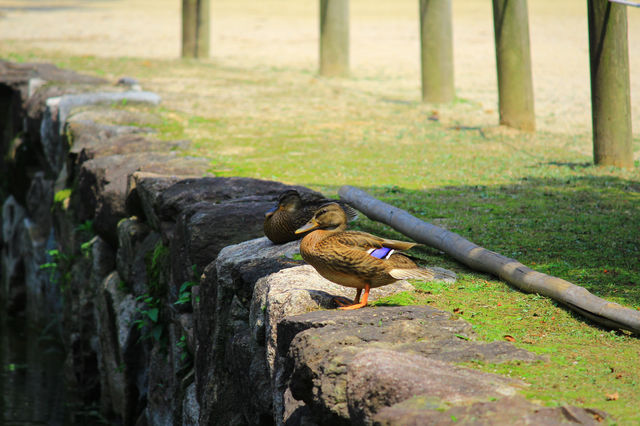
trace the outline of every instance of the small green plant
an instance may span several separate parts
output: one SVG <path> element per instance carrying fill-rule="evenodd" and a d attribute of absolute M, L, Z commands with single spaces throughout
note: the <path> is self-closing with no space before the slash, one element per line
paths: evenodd
<path fill-rule="evenodd" d="M 191 281 L 186 281 L 180 286 L 178 298 L 174 304 L 177 305 L 189 303 L 191 300 L 191 288 L 199 283 Z"/>
<path fill-rule="evenodd" d="M 93 226 L 93 221 L 91 220 L 86 220 L 86 221 L 76 226 L 75 230 L 79 232 L 85 232 L 90 234 L 94 234 L 95 232 Z"/>
<path fill-rule="evenodd" d="M 51 261 L 40 265 L 39 268 L 42 270 L 48 270 L 50 275 L 49 276 L 51 282 L 55 284 L 59 283 L 62 293 L 66 290 L 71 280 L 71 267 L 74 258 L 72 255 L 66 254 L 56 249 L 52 249 L 47 252 L 50 257 L 51 255 Z"/>
<path fill-rule="evenodd" d="M 92 220 L 88 220 L 80 224 L 75 227 L 75 232 L 85 235 L 89 237 L 89 239 L 82 243 L 80 247 L 80 251 L 84 257 L 89 257 L 93 245 L 96 241 L 95 232 Z"/>
<path fill-rule="evenodd" d="M 184 350 L 186 347 L 186 336 L 183 335 L 176 344 L 176 346 L 182 350 Z"/>
<path fill-rule="evenodd" d="M 145 254 L 145 259 L 148 281 L 149 294 L 157 298 L 163 297 L 166 292 L 166 277 L 168 273 L 169 257 L 170 256 L 169 249 L 160 242 L 156 246 L 153 251 L 150 251 Z"/>
<path fill-rule="evenodd" d="M 130 293 L 130 290 L 128 285 L 125 281 L 121 280 L 120 280 L 118 284 L 118 290 L 123 293 Z"/>
<path fill-rule="evenodd" d="M 191 361 L 191 356 L 187 348 L 187 344 L 186 337 L 185 335 L 182 335 L 179 340 L 176 344 L 176 347 L 180 349 L 180 361 L 184 364 L 190 363 Z"/>
<path fill-rule="evenodd" d="M 5 365 L 4 370 L 7 372 L 14 372 L 27 369 L 27 364 L 23 364 L 7 363 L 9 364 Z"/>
<path fill-rule="evenodd" d="M 152 338 L 156 341 L 161 343 L 164 336 L 164 325 L 160 321 L 160 300 L 153 297 L 148 294 L 145 294 L 136 298 L 136 301 L 144 301 L 145 306 L 136 310 L 140 314 L 140 318 L 134 321 L 134 325 L 141 331 L 141 335 L 140 340 L 144 340 Z"/>
<path fill-rule="evenodd" d="M 70 197 L 72 190 L 69 188 L 58 191 L 54 195 L 54 203 L 62 203 Z"/>
<path fill-rule="evenodd" d="M 80 245 L 81 252 L 84 257 L 89 257 L 93 245 L 96 241 L 96 237 L 94 237 Z"/>

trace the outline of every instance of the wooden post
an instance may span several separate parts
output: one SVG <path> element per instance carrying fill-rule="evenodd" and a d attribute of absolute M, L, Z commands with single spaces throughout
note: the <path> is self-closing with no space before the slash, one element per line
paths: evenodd
<path fill-rule="evenodd" d="M 197 40 L 196 55 L 199 58 L 209 58 L 210 36 L 210 0 L 198 0 L 197 15 L 197 27 L 196 36 Z"/>
<path fill-rule="evenodd" d="M 197 18 L 197 0 L 182 0 L 182 47 L 181 56 L 185 58 L 192 58 L 196 57 L 196 40 Z"/>
<path fill-rule="evenodd" d="M 325 76 L 347 76 L 349 72 L 349 0 L 320 0 L 320 59 L 319 74 Z"/>
<path fill-rule="evenodd" d="M 527 0 L 493 0 L 494 32 L 498 81 L 500 124 L 527 131 L 535 131 L 534 101 L 531 65 L 527 4 Z"/>
<path fill-rule="evenodd" d="M 453 46 L 451 0 L 420 0 L 419 6 L 420 14 L 421 66 L 422 86 L 422 101 L 427 102 L 440 103 L 453 101 L 455 93 L 454 89 Z"/>
<path fill-rule="evenodd" d="M 591 82 L 592 117 L 594 156 L 595 165 L 611 165 L 629 168 L 633 167 L 629 66 L 626 5 L 613 4 L 606 0 L 588 0 L 588 18 Z"/>
<path fill-rule="evenodd" d="M 182 57 L 189 58 L 205 58 L 209 56 L 210 22 L 210 0 L 182 0 Z"/>

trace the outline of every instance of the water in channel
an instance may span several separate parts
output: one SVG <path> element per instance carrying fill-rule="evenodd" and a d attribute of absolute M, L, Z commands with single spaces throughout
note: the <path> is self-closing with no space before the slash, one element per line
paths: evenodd
<path fill-rule="evenodd" d="M 102 423 L 96 410 L 84 408 L 78 403 L 72 391 L 66 384 L 64 369 L 65 353 L 61 342 L 55 331 L 56 325 L 52 324 L 44 328 L 37 328 L 29 324 L 24 317 L 10 317 L 3 308 L 0 312 L 0 426 L 22 426 L 39 425 L 62 426 L 84 424 L 98 424 Z"/>

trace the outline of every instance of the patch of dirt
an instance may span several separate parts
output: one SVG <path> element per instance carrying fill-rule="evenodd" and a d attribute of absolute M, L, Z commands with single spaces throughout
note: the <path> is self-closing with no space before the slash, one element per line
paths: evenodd
<path fill-rule="evenodd" d="M 61 51 L 65 54 L 122 57 L 177 58 L 180 52 L 181 1 L 175 0 L 94 0 L 0 0 L 0 40 L 14 40 L 37 48 Z M 591 131 L 587 19 L 586 2 L 536 0 L 529 2 L 530 29 L 537 124 L 538 129 L 556 132 L 583 133 Z M 314 73 L 317 67 L 318 35 L 318 1 L 264 0 L 216 0 L 212 2 L 211 63 L 253 70 L 257 67 L 282 67 Z M 383 97 L 416 102 L 420 100 L 418 1 L 351 0 L 351 67 L 354 78 L 350 85 L 366 92 L 373 91 Z M 455 80 L 457 96 L 474 106 L 458 120 L 466 125 L 495 125 L 497 121 L 497 96 L 491 2 L 475 0 L 454 0 L 453 5 Z M 633 76 L 640 73 L 640 9 L 628 7 L 633 129 L 640 130 L 640 79 Z"/>

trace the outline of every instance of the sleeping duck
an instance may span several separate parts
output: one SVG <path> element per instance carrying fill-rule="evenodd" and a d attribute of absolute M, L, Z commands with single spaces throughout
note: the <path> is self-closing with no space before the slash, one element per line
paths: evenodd
<path fill-rule="evenodd" d="M 304 237 L 304 233 L 296 234 L 296 230 L 305 224 L 312 217 L 314 213 L 321 205 L 334 201 L 325 198 L 307 199 L 303 199 L 297 190 L 287 190 L 279 195 L 277 205 L 266 213 L 263 227 L 265 235 L 275 244 L 281 244 Z M 355 220 L 358 212 L 346 203 L 338 202 L 345 211 L 349 221 Z"/>

